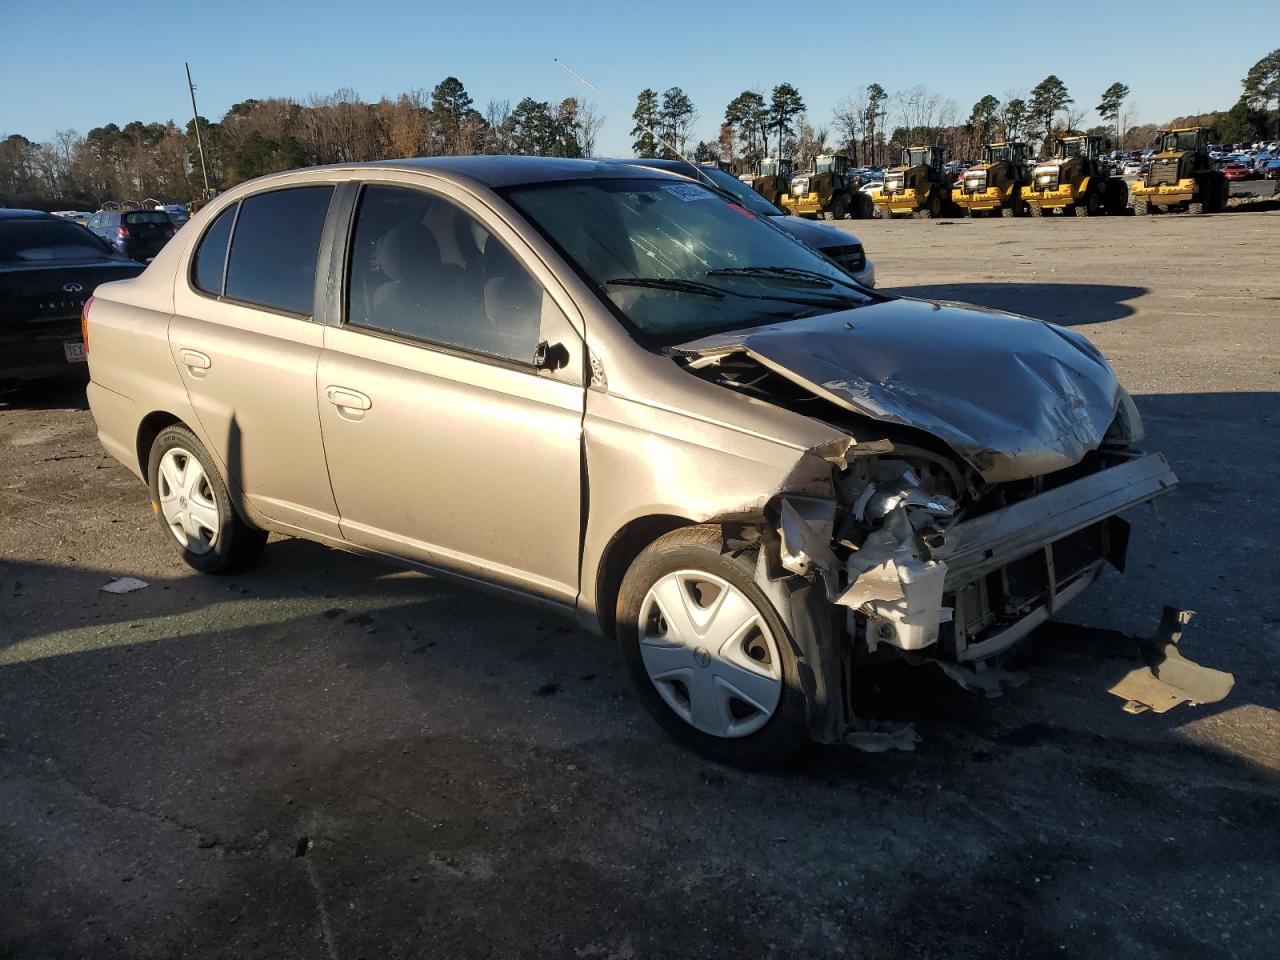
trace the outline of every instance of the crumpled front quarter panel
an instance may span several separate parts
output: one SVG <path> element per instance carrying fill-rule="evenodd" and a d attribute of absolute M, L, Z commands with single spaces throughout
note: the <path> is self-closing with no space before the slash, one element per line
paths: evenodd
<path fill-rule="evenodd" d="M 832 464 L 805 446 L 755 435 L 699 417 L 597 391 L 588 391 L 583 437 L 589 499 L 583 548 L 580 613 L 595 613 L 595 576 L 611 538 L 631 521 L 648 516 L 675 516 L 691 522 L 736 519 L 759 521 L 767 502 L 779 492 L 830 497 Z M 813 432 L 814 445 L 839 439 L 837 432 L 822 427 Z"/>

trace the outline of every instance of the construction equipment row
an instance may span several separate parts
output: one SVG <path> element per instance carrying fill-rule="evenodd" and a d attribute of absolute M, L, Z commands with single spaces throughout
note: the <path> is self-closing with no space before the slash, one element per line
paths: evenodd
<path fill-rule="evenodd" d="M 1111 147 L 1107 138 L 1075 134 L 1056 139 L 1053 158 L 1031 165 L 1028 144 L 1017 142 L 996 142 L 985 145 L 980 163 L 966 170 L 954 186 L 944 171 L 948 156 L 942 146 L 910 146 L 902 152 L 901 164 L 886 171 L 882 190 L 870 197 L 860 189 L 848 157 L 836 154 L 818 155 L 807 173 L 793 174 L 791 160 L 770 158 L 763 161 L 751 184 L 765 198 L 792 215 L 820 218 L 911 216 L 920 220 L 959 215 L 1014 217 L 1058 212 L 1082 217 L 1123 214 L 1131 202 L 1136 215 L 1175 211 L 1195 214 L 1225 210 L 1229 187 L 1222 173 L 1212 169 L 1207 147 L 1213 132 L 1204 127 L 1186 127 L 1160 132 L 1159 151 L 1151 158 L 1149 172 L 1131 184 L 1112 174 L 1105 159 Z"/>

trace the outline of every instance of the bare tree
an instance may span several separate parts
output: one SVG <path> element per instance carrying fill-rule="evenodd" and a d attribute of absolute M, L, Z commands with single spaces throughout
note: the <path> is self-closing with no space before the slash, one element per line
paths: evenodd
<path fill-rule="evenodd" d="M 578 137 L 583 157 L 594 157 L 598 134 L 606 119 L 603 114 L 595 104 L 588 102 L 584 102 L 579 107 L 577 119 L 579 124 Z"/>
<path fill-rule="evenodd" d="M 840 101 L 833 112 L 833 125 L 843 141 L 843 147 L 857 164 L 859 157 L 859 144 L 861 144 L 863 161 L 870 162 L 870 151 L 867 142 L 868 128 L 869 101 L 865 92 L 860 92 Z"/>
<path fill-rule="evenodd" d="M 486 106 L 485 115 L 488 139 L 485 148 L 485 153 L 496 154 L 512 153 L 512 108 L 509 100 L 490 99 Z"/>

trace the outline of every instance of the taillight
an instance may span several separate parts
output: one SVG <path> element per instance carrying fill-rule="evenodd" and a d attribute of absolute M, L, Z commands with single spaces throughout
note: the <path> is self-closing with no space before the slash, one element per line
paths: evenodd
<path fill-rule="evenodd" d="M 127 226 L 122 225 L 116 228 L 116 234 L 119 239 L 127 239 L 129 236 L 129 230 Z"/>
<path fill-rule="evenodd" d="M 83 305 L 81 315 L 81 322 L 82 340 L 87 356 L 89 344 L 89 328 L 88 324 L 89 316 L 89 312 L 93 302 L 92 294 Z"/>

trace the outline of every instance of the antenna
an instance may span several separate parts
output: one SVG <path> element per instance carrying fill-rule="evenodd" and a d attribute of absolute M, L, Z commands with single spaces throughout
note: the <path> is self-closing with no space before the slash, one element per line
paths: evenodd
<path fill-rule="evenodd" d="M 637 125 L 674 154 L 682 161 L 694 169 L 697 175 L 707 181 L 718 193 L 721 189 L 699 165 L 689 160 L 682 152 L 651 128 L 636 119 Z M 625 115 L 625 108 L 601 89 L 582 76 L 558 58 L 553 58 L 555 62 L 583 84 L 592 90 Z"/>
<path fill-rule="evenodd" d="M 204 186 L 204 199 L 208 199 L 210 191 L 205 158 L 199 124 L 199 117 L 195 97 L 195 86 L 192 81 L 189 63 L 183 63 L 186 70 L 187 77 L 193 112 L 193 121 L 197 142 L 198 151 L 200 158 L 202 175 Z"/>

